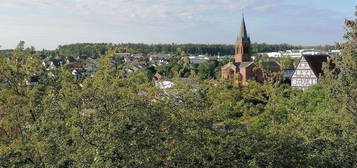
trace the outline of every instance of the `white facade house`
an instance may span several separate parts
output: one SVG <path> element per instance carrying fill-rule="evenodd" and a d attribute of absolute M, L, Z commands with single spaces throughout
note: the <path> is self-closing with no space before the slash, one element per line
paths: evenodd
<path fill-rule="evenodd" d="M 327 62 L 327 55 L 303 55 L 301 58 L 300 62 L 296 68 L 294 73 L 292 77 L 291 78 L 291 86 L 294 88 L 305 90 L 309 87 L 318 83 L 320 75 L 322 75 L 323 72 L 322 67 L 324 62 Z"/>

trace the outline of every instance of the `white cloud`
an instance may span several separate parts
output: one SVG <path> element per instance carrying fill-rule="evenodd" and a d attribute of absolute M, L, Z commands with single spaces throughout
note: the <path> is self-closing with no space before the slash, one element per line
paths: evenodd
<path fill-rule="evenodd" d="M 242 9 L 259 12 L 264 12 L 277 5 L 282 1 L 276 0 L 1 0 L 0 9 L 6 9 L 31 11 L 31 15 L 65 15 L 68 17 L 53 17 L 57 20 L 61 19 L 66 21 L 71 20 L 74 22 L 81 22 L 86 19 L 91 20 L 96 20 L 100 24 L 140 26 L 145 26 L 149 28 L 157 28 L 169 26 L 180 28 L 187 28 L 212 22 L 221 22 L 221 18 L 216 18 L 215 13 L 229 12 L 232 14 L 239 14 Z"/>
<path fill-rule="evenodd" d="M 93 14 L 124 17 L 137 17 L 141 18 L 152 17 L 159 17 L 163 18 L 172 17 L 191 17 L 196 16 L 203 12 L 211 11 L 232 10 L 239 12 L 241 9 L 246 8 L 254 10 L 260 6 L 265 7 L 268 5 L 276 4 L 280 1 L 274 0 L 3 0 L 0 4 L 0 8 L 18 8 L 36 10 L 44 10 L 51 11 L 56 10 L 59 12 L 66 12 L 70 11 L 74 13 L 87 14 Z"/>
<path fill-rule="evenodd" d="M 204 35 L 200 29 L 205 28 L 205 30 L 214 29 L 224 31 L 230 26 L 238 26 L 240 17 L 233 21 L 231 20 L 239 16 L 242 9 L 257 17 L 279 17 L 279 21 L 282 22 L 286 19 L 293 21 L 297 18 L 302 22 L 308 19 L 312 20 L 317 17 L 321 18 L 328 15 L 328 11 L 321 11 L 315 16 L 309 16 L 311 12 L 320 11 L 313 8 L 298 7 L 287 4 L 287 0 L 1 0 L 0 5 L 0 19 L 2 23 L 0 25 L 0 44 L 9 43 L 12 39 L 34 41 L 45 44 L 41 46 L 54 48 L 58 43 L 59 39 L 66 42 L 77 41 L 99 41 L 104 40 L 108 41 L 116 38 L 120 38 L 124 41 L 142 41 L 146 42 L 151 41 L 155 42 L 163 39 L 172 38 L 172 42 L 185 32 L 191 32 L 190 35 L 195 36 L 195 33 L 202 33 L 201 36 Z M 194 41 L 201 37 L 198 35 L 186 41 Z M 266 24 L 271 24 L 272 19 L 267 19 Z M 285 16 L 284 12 L 294 11 Z M 147 40 L 147 37 L 141 36 L 150 36 L 152 39 Z M 296 17 L 298 16 L 308 16 L 310 17 Z M 49 42 L 48 39 L 55 39 Z"/>

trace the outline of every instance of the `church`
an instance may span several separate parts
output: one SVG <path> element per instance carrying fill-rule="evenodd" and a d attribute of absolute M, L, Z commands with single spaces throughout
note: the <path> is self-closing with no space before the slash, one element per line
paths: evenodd
<path fill-rule="evenodd" d="M 221 75 L 223 80 L 228 80 L 233 81 L 233 86 L 247 86 L 250 80 L 261 82 L 265 81 L 262 69 L 272 72 L 280 72 L 280 64 L 274 61 L 272 62 L 263 62 L 260 69 L 254 62 L 251 57 L 251 41 L 248 35 L 245 23 L 244 16 L 243 16 L 240 30 L 235 47 L 235 58 L 234 62 L 231 62 L 222 67 L 221 71 Z"/>

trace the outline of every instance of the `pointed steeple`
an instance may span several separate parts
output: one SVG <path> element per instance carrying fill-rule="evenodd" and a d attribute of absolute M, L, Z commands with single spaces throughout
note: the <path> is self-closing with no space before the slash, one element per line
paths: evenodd
<path fill-rule="evenodd" d="M 249 39 L 248 34 L 247 32 L 245 23 L 244 14 L 242 14 L 242 21 L 240 31 L 240 33 L 237 39 L 237 42 L 250 42 L 250 37 Z"/>
<path fill-rule="evenodd" d="M 251 61 L 251 55 L 250 57 L 251 49 L 251 42 L 247 32 L 244 17 L 243 13 L 242 16 L 242 20 L 240 32 L 237 39 L 235 51 L 235 62 L 238 63 Z"/>

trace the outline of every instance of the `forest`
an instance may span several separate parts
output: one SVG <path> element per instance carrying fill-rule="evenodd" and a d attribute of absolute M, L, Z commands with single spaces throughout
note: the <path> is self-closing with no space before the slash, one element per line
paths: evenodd
<path fill-rule="evenodd" d="M 215 56 L 234 55 L 234 45 L 216 44 L 174 44 L 176 43 L 169 44 L 151 44 L 129 43 L 122 43 L 118 44 L 108 43 L 78 43 L 76 44 L 60 45 L 57 49 L 53 50 L 43 50 L 42 53 L 51 56 L 61 55 L 72 56 L 85 56 L 94 57 L 107 54 L 106 53 L 110 50 L 116 49 L 116 52 L 130 53 L 135 54 L 139 53 L 146 54 L 155 54 L 159 53 L 172 54 L 180 54 L 183 52 L 193 55 L 202 55 Z M 295 46 L 287 44 L 276 44 L 256 43 L 252 43 L 252 53 L 269 52 L 275 52 L 288 50 L 293 49 L 312 48 L 324 50 L 328 50 L 335 49 L 335 46 L 330 45 L 320 46 Z M 0 52 L 6 55 L 10 55 L 14 50 L 0 50 Z M 35 48 L 28 48 L 33 50 Z"/>
<path fill-rule="evenodd" d="M 111 61 L 114 53 L 124 48 L 118 45 L 108 49 L 108 44 L 96 44 L 94 49 L 82 50 L 76 45 L 93 46 L 85 44 L 61 46 L 55 52 L 62 54 L 100 54 L 98 70 L 90 78 L 77 78 L 65 69 L 53 69 L 49 72 L 41 66 L 40 56 L 44 52 L 35 52 L 34 48 L 25 48 L 21 42 L 15 50 L 1 53 L 0 62 L 0 167 L 58 167 L 62 168 L 79 167 L 246 167 L 254 168 L 265 167 L 283 168 L 357 167 L 357 20 L 346 20 L 346 42 L 339 45 L 343 52 L 341 57 L 331 57 L 334 67 L 326 68 L 320 83 L 304 91 L 293 89 L 279 79 L 273 78 L 263 83 L 252 82 L 246 87 L 233 87 L 230 82 L 220 81 L 212 67 L 219 67 L 223 62 L 209 62 L 203 66 L 195 67 L 187 63 L 187 57 L 177 55 L 176 66 L 142 70 L 122 79 L 122 70 L 111 67 Z M 152 76 L 155 71 L 170 72 L 174 87 L 167 90 L 157 88 Z M 159 52 L 150 45 L 136 46 L 128 45 L 127 49 L 136 52 Z M 202 48 L 196 53 L 229 54 L 231 46 L 219 46 L 211 53 Z M 163 47 L 160 51 L 177 52 L 178 48 L 187 52 L 192 48 L 188 46 Z M 28 86 L 25 81 L 34 74 L 40 76 L 39 84 L 35 86 Z"/>
<path fill-rule="evenodd" d="M 224 55 L 234 55 L 234 45 L 214 44 L 174 44 L 176 43 L 168 44 L 145 44 L 129 43 L 115 44 L 99 43 L 95 44 L 89 43 L 80 43 L 78 44 L 72 44 L 59 46 L 55 52 L 64 55 L 82 55 L 93 56 L 106 53 L 110 49 L 115 48 L 119 48 L 118 52 L 141 53 L 147 54 L 158 53 L 164 53 L 179 54 L 182 52 L 188 53 L 194 55 L 207 55 L 211 56 Z M 303 46 L 294 46 L 286 44 L 276 44 L 256 43 L 252 43 L 253 53 L 264 52 L 283 51 L 291 49 L 299 49 Z"/>

